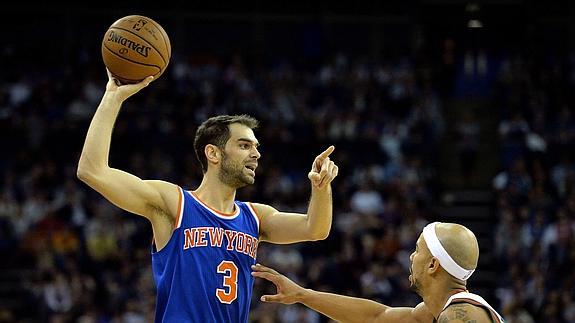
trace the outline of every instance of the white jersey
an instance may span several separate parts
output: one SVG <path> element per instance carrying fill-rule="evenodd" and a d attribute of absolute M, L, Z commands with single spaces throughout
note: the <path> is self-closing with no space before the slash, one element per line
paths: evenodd
<path fill-rule="evenodd" d="M 482 307 L 489 311 L 492 321 L 496 323 L 503 323 L 505 322 L 501 315 L 500 315 L 480 296 L 472 293 L 466 292 L 459 292 L 459 293 L 452 295 L 447 301 L 442 310 L 442 312 L 449 306 L 453 304 L 460 303 L 468 303 L 473 305 Z"/>

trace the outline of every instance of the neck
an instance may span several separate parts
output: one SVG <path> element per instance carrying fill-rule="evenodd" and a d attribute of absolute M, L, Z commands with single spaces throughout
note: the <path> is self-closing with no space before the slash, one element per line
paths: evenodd
<path fill-rule="evenodd" d="M 222 183 L 217 177 L 217 175 L 211 174 L 208 171 L 204 176 L 200 185 L 194 192 L 200 200 L 212 208 L 223 213 L 233 213 L 235 209 L 234 199 L 235 200 L 236 189 Z"/>
<path fill-rule="evenodd" d="M 451 280 L 443 281 L 434 281 L 431 286 L 428 286 L 429 293 L 425 293 L 425 296 L 422 297 L 424 302 L 432 314 L 437 319 L 441 313 L 448 299 L 453 295 L 460 292 L 466 291 L 466 285 L 455 281 Z"/>

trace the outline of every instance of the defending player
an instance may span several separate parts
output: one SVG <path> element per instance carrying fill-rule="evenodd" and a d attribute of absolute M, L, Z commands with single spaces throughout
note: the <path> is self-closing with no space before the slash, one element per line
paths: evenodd
<path fill-rule="evenodd" d="M 339 322 L 440 323 L 503 323 L 503 318 L 481 297 L 467 291 L 466 281 L 474 272 L 478 262 L 479 250 L 475 235 L 468 229 L 461 225 L 450 223 L 431 223 L 425 227 L 416 244 L 415 251 L 410 255 L 411 264 L 410 287 L 422 297 L 423 302 L 413 308 L 404 307 L 398 308 L 390 307 L 370 300 L 320 292 L 303 288 L 274 270 L 261 265 L 254 265 L 252 275 L 269 280 L 276 285 L 278 294 L 274 295 L 265 295 L 260 298 L 265 302 L 276 302 L 286 304 L 300 303 Z"/>

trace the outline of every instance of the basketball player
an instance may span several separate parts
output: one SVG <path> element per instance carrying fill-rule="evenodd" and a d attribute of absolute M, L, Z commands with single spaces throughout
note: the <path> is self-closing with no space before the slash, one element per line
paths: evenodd
<path fill-rule="evenodd" d="M 466 290 L 466 282 L 477 266 L 479 250 L 475 235 L 466 227 L 456 224 L 434 222 L 425 227 L 416 244 L 415 251 L 410 255 L 411 264 L 409 280 L 411 289 L 420 295 L 424 301 L 413 308 L 404 307 L 400 308 L 389 307 L 366 299 L 355 298 L 305 289 L 274 270 L 258 264 L 253 266 L 252 276 L 267 279 L 276 285 L 278 294 L 274 295 L 263 295 L 261 301 L 287 304 L 300 303 L 337 321 L 346 322 L 448 323 L 471 323 L 504 322 L 501 316 L 481 297 Z"/>
<path fill-rule="evenodd" d="M 157 291 L 156 322 L 247 322 L 253 282 L 251 267 L 255 262 L 258 243 L 262 241 L 283 244 L 324 239 L 329 235 L 332 219 L 331 183 L 338 173 L 338 168 L 328 156 L 335 150 L 332 146 L 315 158 L 308 176 L 311 182 L 311 196 L 307 214 L 285 213 L 263 204 L 235 201 L 236 189 L 254 183 L 259 158 L 258 141 L 252 129 L 257 126 L 257 121 L 249 116 L 219 116 L 208 119 L 197 130 L 194 146 L 204 174 L 201 184 L 194 191 L 187 191 L 178 185 L 158 180 L 143 180 L 126 172 L 109 166 L 108 159 L 113 126 L 123 102 L 149 84 L 153 78 L 148 78 L 137 84 L 119 86 L 108 71 L 109 78 L 104 95 L 88 129 L 77 172 L 79 178 L 118 207 L 146 218 L 151 222 L 154 238 L 152 253 L 152 264 Z"/>

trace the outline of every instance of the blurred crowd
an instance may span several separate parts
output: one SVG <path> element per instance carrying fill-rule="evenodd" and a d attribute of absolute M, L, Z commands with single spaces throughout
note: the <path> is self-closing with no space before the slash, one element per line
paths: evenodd
<path fill-rule="evenodd" d="M 284 59 L 265 66 L 239 57 L 173 57 L 168 73 L 125 103 L 114 129 L 109 164 L 147 179 L 163 179 L 193 190 L 202 178 L 192 145 L 196 127 L 206 118 L 219 114 L 247 113 L 262 121 L 257 133 L 262 155 L 255 185 L 239 190 L 238 199 L 267 203 L 285 211 L 306 211 L 310 188 L 307 173 L 315 156 L 332 143 L 337 148 L 333 155 L 341 170 L 334 184 L 334 224 L 328 240 L 284 246 L 261 244 L 257 261 L 275 268 L 308 287 L 369 298 L 391 305 L 416 305 L 420 299 L 408 289 L 409 258 L 421 229 L 431 217 L 431 208 L 436 192 L 436 166 L 439 141 L 444 130 L 441 102 L 424 67 L 406 57 L 391 61 L 376 61 L 336 54 L 314 66 L 298 66 Z M 0 321 L 39 322 L 152 322 L 155 303 L 155 290 L 150 266 L 151 228 L 147 220 L 120 210 L 75 178 L 76 166 L 87 128 L 104 90 L 106 74 L 99 58 L 84 53 L 67 66 L 44 70 L 10 68 L 0 78 L 0 140 L 4 158 L 0 159 L 0 251 L 4 256 L 0 268 L 5 280 L 13 273 L 21 281 L 6 291 L 17 306 L 0 306 Z M 298 306 L 277 306 L 259 303 L 259 295 L 275 292 L 268 282 L 255 282 L 251 322 L 325 322 L 324 317 Z M 2 60 L 17 59 L 7 49 Z"/>
<path fill-rule="evenodd" d="M 497 81 L 493 88 L 493 103 L 500 112 L 498 128 L 501 170 L 493 179 L 492 184 L 497 196 L 497 208 L 499 223 L 495 232 L 497 259 L 501 273 L 496 294 L 507 313 L 507 319 L 513 322 L 575 322 L 575 231 L 575 118 L 573 114 L 573 88 L 575 77 L 574 57 L 563 57 L 550 54 L 544 56 L 520 55 L 510 57 L 503 62 Z"/>
<path fill-rule="evenodd" d="M 306 212 L 310 189 L 307 172 L 315 155 L 333 143 L 340 172 L 333 184 L 334 223 L 328 240 L 281 246 L 262 243 L 258 251 L 258 262 L 275 268 L 306 287 L 376 300 L 392 306 L 414 306 L 421 300 L 408 288 L 409 256 L 424 225 L 437 217 L 434 211 L 440 189 L 438 176 L 440 144 L 446 131 L 443 96 L 439 94 L 432 64 L 404 57 L 380 61 L 338 53 L 317 62 L 299 63 L 282 58 L 266 64 L 237 55 L 229 57 L 203 55 L 184 57 L 175 54 L 165 75 L 125 103 L 113 132 L 110 164 L 146 179 L 165 179 L 191 190 L 198 186 L 202 174 L 192 144 L 197 125 L 213 115 L 247 113 L 262 121 L 256 132 L 262 152 L 255 185 L 238 190 L 238 199 L 267 203 L 281 210 Z M 0 322 L 152 322 L 156 297 L 151 268 L 151 228 L 146 219 L 122 211 L 76 179 L 77 163 L 87 128 L 104 90 L 106 73 L 99 57 L 83 50 L 65 66 L 26 65 L 8 46 L 0 51 L 0 134 L 0 252 Z M 495 306 L 509 322 L 575 322 L 575 154 L 575 120 L 571 90 L 575 80 L 575 59 L 541 58 L 508 55 L 497 67 L 493 83 L 485 87 L 494 110 L 488 112 L 498 121 L 499 173 L 492 178 L 498 222 L 494 227 L 497 282 Z M 286 306 L 260 303 L 259 296 L 276 292 L 270 283 L 257 280 L 253 290 L 251 322 L 326 322 L 326 318 L 301 306 Z M 458 128 L 463 175 L 475 168 L 478 125 L 465 113 Z"/>

